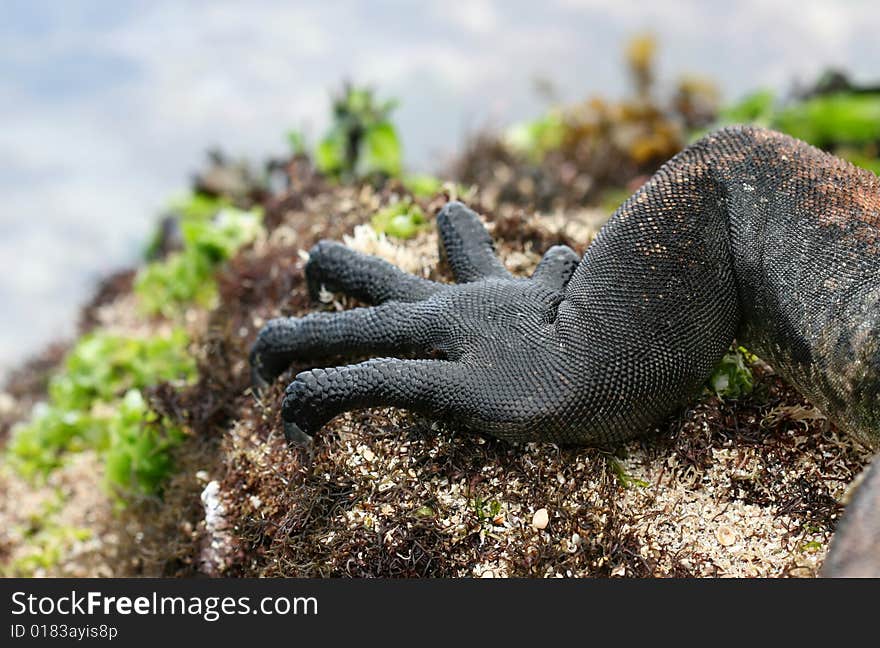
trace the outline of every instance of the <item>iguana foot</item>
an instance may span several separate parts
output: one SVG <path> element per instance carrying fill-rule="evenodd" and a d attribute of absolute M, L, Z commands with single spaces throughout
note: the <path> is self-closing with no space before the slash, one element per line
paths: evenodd
<path fill-rule="evenodd" d="M 555 322 L 566 285 L 579 261 L 577 254 L 566 246 L 551 247 L 530 279 L 514 278 L 495 255 L 491 238 L 474 212 L 456 201 L 446 205 L 437 218 L 442 251 L 458 284 L 442 284 L 413 276 L 380 259 L 361 254 L 335 242 L 323 241 L 312 247 L 305 273 L 312 296 L 323 288 L 344 293 L 375 305 L 337 313 L 321 313 L 271 320 L 260 332 L 250 356 L 256 386 L 275 379 L 294 361 L 309 362 L 336 356 L 387 356 L 352 365 L 301 372 L 287 388 L 281 411 L 288 440 L 301 443 L 340 412 L 373 406 L 392 406 L 453 420 L 467 427 L 512 440 L 530 439 L 557 423 L 572 380 L 566 377 L 565 349 L 556 336 Z"/>

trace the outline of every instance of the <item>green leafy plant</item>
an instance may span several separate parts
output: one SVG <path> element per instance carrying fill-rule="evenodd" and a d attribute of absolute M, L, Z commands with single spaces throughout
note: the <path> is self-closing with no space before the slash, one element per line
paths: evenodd
<path fill-rule="evenodd" d="M 184 331 L 178 329 L 165 336 L 158 336 L 140 339 L 118 336 L 99 332 L 84 336 L 67 356 L 63 370 L 51 379 L 49 389 L 49 400 L 55 407 L 71 411 L 88 410 L 96 400 L 108 401 L 131 389 L 144 387 L 165 380 L 189 379 L 195 376 L 194 360 L 186 353 L 188 339 Z"/>
<path fill-rule="evenodd" d="M 294 155 L 302 155 L 307 152 L 306 139 L 304 134 L 298 130 L 290 130 L 286 135 L 289 147 Z"/>
<path fill-rule="evenodd" d="M 443 183 L 439 178 L 426 174 L 411 174 L 404 177 L 402 181 L 406 189 L 416 196 L 422 198 L 430 198 L 440 192 L 443 187 Z"/>
<path fill-rule="evenodd" d="M 501 513 L 502 507 L 501 501 L 493 500 L 487 500 L 476 494 L 470 503 L 476 516 L 482 522 L 491 522 Z"/>
<path fill-rule="evenodd" d="M 54 516 L 50 516 L 25 531 L 28 542 L 29 551 L 0 568 L 0 574 L 4 577 L 32 577 L 40 572 L 56 565 L 75 543 L 85 541 L 92 537 L 92 531 L 88 529 L 65 526 L 54 520 Z"/>
<path fill-rule="evenodd" d="M 60 523 L 58 518 L 65 502 L 64 492 L 59 488 L 28 511 L 27 519 L 15 529 L 14 533 L 24 538 L 27 544 L 27 551 L 20 554 L 11 560 L 0 564 L 0 577 L 32 577 L 58 564 L 62 558 L 72 547 L 75 543 L 87 540 L 93 535 L 89 529 L 72 527 Z"/>
<path fill-rule="evenodd" d="M 226 198 L 222 196 L 212 196 L 196 192 L 189 192 L 182 195 L 174 197 L 169 203 L 168 211 L 180 217 L 181 221 L 207 221 L 223 209 L 233 207 L 232 203 Z"/>
<path fill-rule="evenodd" d="M 546 114 L 534 120 L 519 123 L 507 130 L 504 139 L 506 144 L 513 150 L 525 154 L 534 161 L 540 161 L 548 152 L 558 149 L 562 144 L 566 131 L 566 126 L 563 114 L 558 110 L 551 110 Z"/>
<path fill-rule="evenodd" d="M 206 221 L 210 219 L 223 209 L 232 207 L 232 203 L 227 198 L 220 196 L 211 196 L 197 192 L 189 192 L 172 198 L 164 212 L 167 218 L 174 219 L 179 223 L 195 221 Z M 149 260 L 157 257 L 163 244 L 165 222 L 163 221 L 159 225 L 151 237 L 144 253 L 144 259 Z"/>
<path fill-rule="evenodd" d="M 614 457 L 609 455 L 605 455 L 606 460 L 623 488 L 628 489 L 633 487 L 646 488 L 651 485 L 647 482 L 637 478 L 627 473 L 622 463 Z"/>
<path fill-rule="evenodd" d="M 878 156 L 880 141 L 880 93 L 844 91 L 821 94 L 780 104 L 773 93 L 767 89 L 754 93 L 721 111 L 715 127 L 726 124 L 749 123 L 772 128 L 781 131 L 819 147 L 829 150 L 853 163 L 880 174 L 880 160 Z M 704 134 L 706 130 L 693 132 L 692 140 Z"/>
<path fill-rule="evenodd" d="M 184 438 L 183 430 L 163 420 L 149 408 L 141 392 L 137 390 L 129 390 L 120 402 L 114 414 L 107 422 L 107 447 L 105 455 L 106 480 L 111 488 L 123 501 L 131 493 L 149 495 L 156 494 L 165 480 L 173 470 L 172 451 Z"/>
<path fill-rule="evenodd" d="M 216 292 L 214 284 L 210 280 L 213 267 L 200 256 L 181 252 L 173 254 L 163 261 L 151 263 L 138 273 L 135 284 L 135 292 L 144 311 L 149 314 L 162 314 L 172 317 L 183 305 L 191 303 L 203 306 L 209 306 L 215 298 Z"/>
<path fill-rule="evenodd" d="M 836 144 L 856 144 L 880 141 L 880 93 L 859 94 L 843 92 L 822 95 L 798 102 L 784 108 L 775 115 L 772 121 L 775 128 L 820 147 L 826 147 Z"/>
<path fill-rule="evenodd" d="M 708 380 L 708 387 L 719 396 L 735 399 L 751 393 L 754 385 L 752 372 L 749 366 L 756 358 L 741 346 L 724 355 Z"/>
<path fill-rule="evenodd" d="M 85 412 L 42 405 L 36 407 L 29 422 L 23 425 L 16 427 L 7 447 L 7 455 L 11 464 L 25 477 L 32 478 L 46 474 L 63 463 L 64 453 L 81 451 L 98 443 L 102 435 L 102 423 Z"/>
<path fill-rule="evenodd" d="M 407 239 L 412 237 L 427 226 L 428 222 L 422 209 L 409 198 L 405 198 L 393 204 L 378 211 L 371 219 L 372 226 L 378 232 L 401 239 Z"/>
<path fill-rule="evenodd" d="M 395 177 L 400 175 L 402 164 L 402 150 L 396 129 L 390 120 L 390 114 L 397 105 L 394 100 L 377 102 L 371 89 L 348 85 L 333 101 L 333 120 L 329 131 L 320 141 L 315 152 L 315 162 L 318 169 L 324 174 L 336 179 L 347 180 L 377 176 Z"/>
<path fill-rule="evenodd" d="M 426 505 L 422 505 L 413 512 L 416 517 L 427 518 L 436 516 L 436 511 L 431 507 Z"/>
<path fill-rule="evenodd" d="M 770 125 L 773 118 L 776 100 L 775 94 L 769 90 L 759 90 L 748 95 L 736 103 L 724 108 L 719 115 L 720 121 L 727 123 L 751 123 L 765 125 Z"/>
<path fill-rule="evenodd" d="M 185 381 L 195 377 L 195 363 L 187 352 L 188 341 L 184 332 L 178 330 L 165 337 L 136 339 L 98 333 L 85 336 L 67 356 L 63 369 L 50 380 L 47 404 L 37 407 L 30 421 L 15 428 L 7 449 L 9 460 L 22 474 L 31 477 L 47 473 L 61 464 L 65 454 L 91 448 L 104 451 L 108 448 L 109 421 L 115 416 L 120 397 L 130 390 L 143 388 L 164 381 Z"/>
<path fill-rule="evenodd" d="M 820 551 L 823 547 L 821 543 L 817 541 L 809 541 L 800 545 L 799 551 L 806 553 L 812 553 Z"/>
<path fill-rule="evenodd" d="M 165 259 L 148 264 L 137 274 L 134 289 L 145 312 L 149 314 L 162 314 L 171 317 L 187 304 L 193 303 L 208 307 L 215 299 L 216 287 L 213 281 L 213 274 L 217 267 L 233 255 L 240 247 L 256 238 L 261 227 L 261 213 L 257 210 L 245 211 L 233 208 L 223 208 L 212 218 L 206 219 L 193 217 L 181 223 L 184 248 Z"/>

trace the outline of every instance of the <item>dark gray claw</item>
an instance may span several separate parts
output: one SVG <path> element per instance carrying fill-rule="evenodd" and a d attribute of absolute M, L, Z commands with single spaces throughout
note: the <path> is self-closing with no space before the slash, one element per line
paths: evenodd
<path fill-rule="evenodd" d="M 252 355 L 251 366 L 251 385 L 254 392 L 258 395 L 269 387 L 268 381 L 262 376 L 259 364 L 259 360 L 254 360 Z"/>
<path fill-rule="evenodd" d="M 284 433 L 287 440 L 291 445 L 303 447 L 307 447 L 311 446 L 313 442 L 313 438 L 302 430 L 296 423 L 288 421 L 283 422 Z"/>

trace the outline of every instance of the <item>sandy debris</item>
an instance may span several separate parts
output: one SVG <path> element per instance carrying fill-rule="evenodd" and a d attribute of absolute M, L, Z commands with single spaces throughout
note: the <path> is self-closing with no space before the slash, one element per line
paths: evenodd
<path fill-rule="evenodd" d="M 0 499 L 0 544 L 3 558 L 2 569 L 5 576 L 104 577 L 118 575 L 120 553 L 120 524 L 114 514 L 112 502 L 100 488 L 103 472 L 102 462 L 95 452 L 87 451 L 73 455 L 42 484 L 32 484 L 17 474 L 6 464 L 0 466 L 0 488 L 5 496 Z"/>
<path fill-rule="evenodd" d="M 426 278 L 430 272 L 437 264 L 439 260 L 436 231 L 421 232 L 413 239 L 409 245 L 403 246 L 391 241 L 386 235 L 377 232 L 368 224 L 356 225 L 352 235 L 343 237 L 346 245 L 363 253 L 379 257 L 396 265 L 406 271 Z"/>

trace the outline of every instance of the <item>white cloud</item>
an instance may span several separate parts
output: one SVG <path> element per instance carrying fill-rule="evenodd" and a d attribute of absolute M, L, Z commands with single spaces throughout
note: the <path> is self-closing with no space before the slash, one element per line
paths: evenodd
<path fill-rule="evenodd" d="M 456 26 L 479 35 L 485 35 L 495 31 L 499 23 L 499 12 L 495 3 L 490 0 L 473 0 L 457 3 L 442 0 L 432 5 L 432 12 L 438 19 L 447 21 Z"/>

